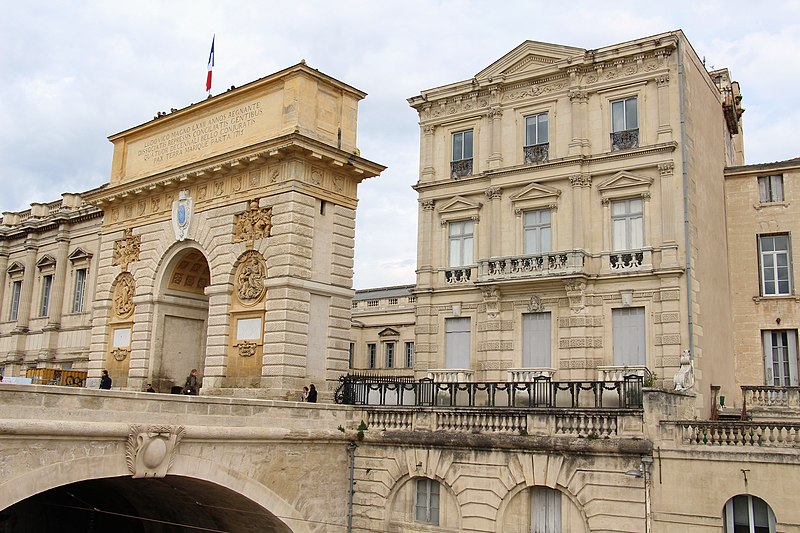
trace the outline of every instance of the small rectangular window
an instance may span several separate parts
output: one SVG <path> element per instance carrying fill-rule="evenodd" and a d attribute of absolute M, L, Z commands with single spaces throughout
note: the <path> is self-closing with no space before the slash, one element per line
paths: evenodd
<path fill-rule="evenodd" d="M 42 317 L 48 316 L 49 312 L 50 299 L 50 295 L 52 286 L 52 275 L 45 275 L 42 279 L 42 286 L 41 301 L 40 312 L 39 316 Z"/>
<path fill-rule="evenodd" d="M 628 131 L 638 129 L 638 122 L 637 97 L 630 97 L 624 99 L 616 100 L 611 103 L 612 111 L 612 132 Z"/>
<path fill-rule="evenodd" d="M 530 146 L 548 143 L 548 114 L 547 112 L 525 117 L 526 129 L 526 137 L 525 146 Z"/>
<path fill-rule="evenodd" d="M 790 249 L 790 237 L 786 234 L 778 235 L 763 235 L 758 237 L 758 242 L 761 266 L 761 296 L 783 296 L 792 295 Z"/>
<path fill-rule="evenodd" d="M 470 368 L 471 336 L 471 321 L 469 317 L 445 318 L 445 367 L 449 369 L 463 369 Z"/>
<path fill-rule="evenodd" d="M 473 230 L 474 226 L 472 221 L 462 221 L 458 222 L 451 222 L 449 225 L 449 266 L 453 267 L 469 265 L 473 264 Z"/>
<path fill-rule="evenodd" d="M 641 199 L 630 199 L 611 202 L 611 207 L 613 248 L 615 251 L 624 250 L 631 250 L 643 247 L 643 203 Z"/>
<path fill-rule="evenodd" d="M 646 351 L 645 318 L 644 307 L 631 307 L 627 308 L 612 309 L 613 361 L 614 366 L 646 366 Z"/>
<path fill-rule="evenodd" d="M 454 133 L 452 139 L 452 161 L 460 161 L 470 159 L 473 157 L 473 131 L 470 130 Z"/>
<path fill-rule="evenodd" d="M 773 175 L 771 176 L 764 176 L 758 177 L 759 193 L 760 203 L 781 202 L 784 200 L 783 191 L 783 175 Z"/>
<path fill-rule="evenodd" d="M 87 273 L 87 269 L 82 268 L 75 271 L 75 285 L 72 309 L 73 314 L 74 313 L 82 312 L 84 307 L 85 292 Z"/>
<path fill-rule="evenodd" d="M 348 368 L 352 369 L 353 367 L 355 345 L 356 344 L 351 342 L 350 344 L 349 342 L 348 359 Z"/>
<path fill-rule="evenodd" d="M 524 231 L 524 254 L 537 254 L 551 252 L 551 211 L 548 209 L 538 210 L 525 212 L 523 217 Z"/>
<path fill-rule="evenodd" d="M 368 368 L 372 369 L 376 368 L 376 344 L 372 343 L 367 343 L 368 361 Z"/>
<path fill-rule="evenodd" d="M 395 364 L 395 342 L 389 342 L 385 344 L 385 354 L 386 368 L 394 368 Z"/>
<path fill-rule="evenodd" d="M 414 342 L 405 342 L 405 368 L 413 368 L 414 360 Z"/>
<path fill-rule="evenodd" d="M 785 387 L 798 385 L 797 352 L 797 330 L 763 330 L 762 335 L 765 363 L 765 382 L 767 386 Z"/>
<path fill-rule="evenodd" d="M 13 282 L 11 298 L 11 305 L 9 319 L 11 321 L 16 321 L 18 318 L 22 281 L 18 280 Z"/>

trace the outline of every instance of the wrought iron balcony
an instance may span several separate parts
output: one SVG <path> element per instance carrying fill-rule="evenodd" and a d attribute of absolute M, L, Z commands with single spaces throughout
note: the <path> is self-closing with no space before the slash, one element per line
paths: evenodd
<path fill-rule="evenodd" d="M 345 375 L 340 378 L 340 386 L 335 396 L 336 402 L 352 405 L 414 407 L 479 408 L 616 409 L 641 409 L 643 379 L 639 376 L 629 376 L 621 381 L 606 382 L 600 381 L 571 381 L 559 382 L 541 378 L 526 382 L 436 382 L 428 378 L 414 382 Z"/>
<path fill-rule="evenodd" d="M 451 179 L 458 179 L 462 177 L 471 176 L 473 173 L 473 158 L 451 162 Z"/>
<path fill-rule="evenodd" d="M 630 130 L 625 130 L 611 133 L 611 152 L 636 148 L 639 146 L 639 129 L 632 129 Z"/>
<path fill-rule="evenodd" d="M 459 267 L 457 268 L 451 268 L 444 271 L 445 279 L 445 283 L 452 285 L 466 284 L 470 282 L 472 277 L 472 269 L 469 267 Z"/>
<path fill-rule="evenodd" d="M 585 266 L 585 252 L 581 250 L 572 250 L 541 254 L 503 257 L 480 260 L 478 264 L 478 282 L 497 281 L 519 279 L 526 279 L 550 277 L 583 273 Z"/>
<path fill-rule="evenodd" d="M 548 161 L 549 155 L 549 143 L 545 143 L 536 145 L 526 146 L 523 148 L 524 154 L 524 164 L 530 164 L 544 162 Z"/>

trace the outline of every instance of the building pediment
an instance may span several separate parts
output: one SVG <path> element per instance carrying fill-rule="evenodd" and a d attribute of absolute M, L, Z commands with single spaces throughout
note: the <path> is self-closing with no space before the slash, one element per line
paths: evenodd
<path fill-rule="evenodd" d="M 474 76 L 479 80 L 516 75 L 522 73 L 546 69 L 560 61 L 572 57 L 581 56 L 585 53 L 585 49 L 528 40 L 524 42 Z"/>
<path fill-rule="evenodd" d="M 41 270 L 55 267 L 56 262 L 55 258 L 48 254 L 46 254 L 37 261 L 36 266 Z"/>
<path fill-rule="evenodd" d="M 91 260 L 92 254 L 86 251 L 79 247 L 69 254 L 68 259 L 74 263 Z"/>
<path fill-rule="evenodd" d="M 396 330 L 392 328 L 388 327 L 380 331 L 378 335 L 382 338 L 389 337 L 399 337 L 400 333 Z"/>
<path fill-rule="evenodd" d="M 516 214 L 518 215 L 527 209 L 544 208 L 542 207 L 556 208 L 559 198 L 561 194 L 561 190 L 545 185 L 537 183 L 531 183 L 520 192 L 514 195 L 510 196 L 510 200 Z"/>
<path fill-rule="evenodd" d="M 15 261 L 7 268 L 7 273 L 9 276 L 20 275 L 24 274 L 25 269 L 23 264 L 19 262 Z"/>
<path fill-rule="evenodd" d="M 474 211 L 477 212 L 482 206 L 481 202 L 474 202 L 460 196 L 456 196 L 448 201 L 439 208 L 439 213 L 443 215 L 448 214 L 461 214 Z"/>
<path fill-rule="evenodd" d="M 597 187 L 603 197 L 612 196 L 622 193 L 625 194 L 629 193 L 644 192 L 648 190 L 653 181 L 650 177 L 639 176 L 625 171 L 621 171 L 612 176 L 601 183 Z"/>

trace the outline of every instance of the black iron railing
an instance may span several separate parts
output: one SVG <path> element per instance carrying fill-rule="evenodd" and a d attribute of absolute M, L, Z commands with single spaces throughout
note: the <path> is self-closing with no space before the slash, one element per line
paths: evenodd
<path fill-rule="evenodd" d="M 483 407 L 494 408 L 600 408 L 641 409 L 643 379 L 639 376 L 629 376 L 621 381 L 570 381 L 558 382 L 543 378 L 527 382 L 437 382 L 427 379 L 411 382 L 405 382 L 395 379 L 375 379 L 347 375 L 340 378 L 340 385 L 336 395 L 336 402 L 351 405 L 468 408 Z"/>

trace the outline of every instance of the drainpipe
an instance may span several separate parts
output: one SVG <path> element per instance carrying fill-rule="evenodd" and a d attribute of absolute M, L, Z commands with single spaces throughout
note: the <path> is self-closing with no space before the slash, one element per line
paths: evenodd
<path fill-rule="evenodd" d="M 352 533 L 353 503 L 354 481 L 354 466 L 355 452 L 357 445 L 351 441 L 348 446 L 349 466 L 349 481 L 348 500 L 347 523 L 347 533 Z"/>
<path fill-rule="evenodd" d="M 646 456 L 641 459 L 642 463 L 643 475 L 645 490 L 645 517 L 646 521 L 645 526 L 645 533 L 651 533 L 652 531 L 651 491 L 651 476 L 650 472 L 653 461 L 653 457 Z"/>
<path fill-rule="evenodd" d="M 678 34 L 677 46 L 680 123 L 680 139 L 684 213 L 685 261 L 685 266 L 687 297 L 689 351 L 690 359 L 694 360 L 693 316 L 692 303 L 692 284 L 691 280 L 692 274 L 689 214 L 688 178 L 686 156 L 686 127 L 685 104 L 683 48 L 680 34 Z"/>

